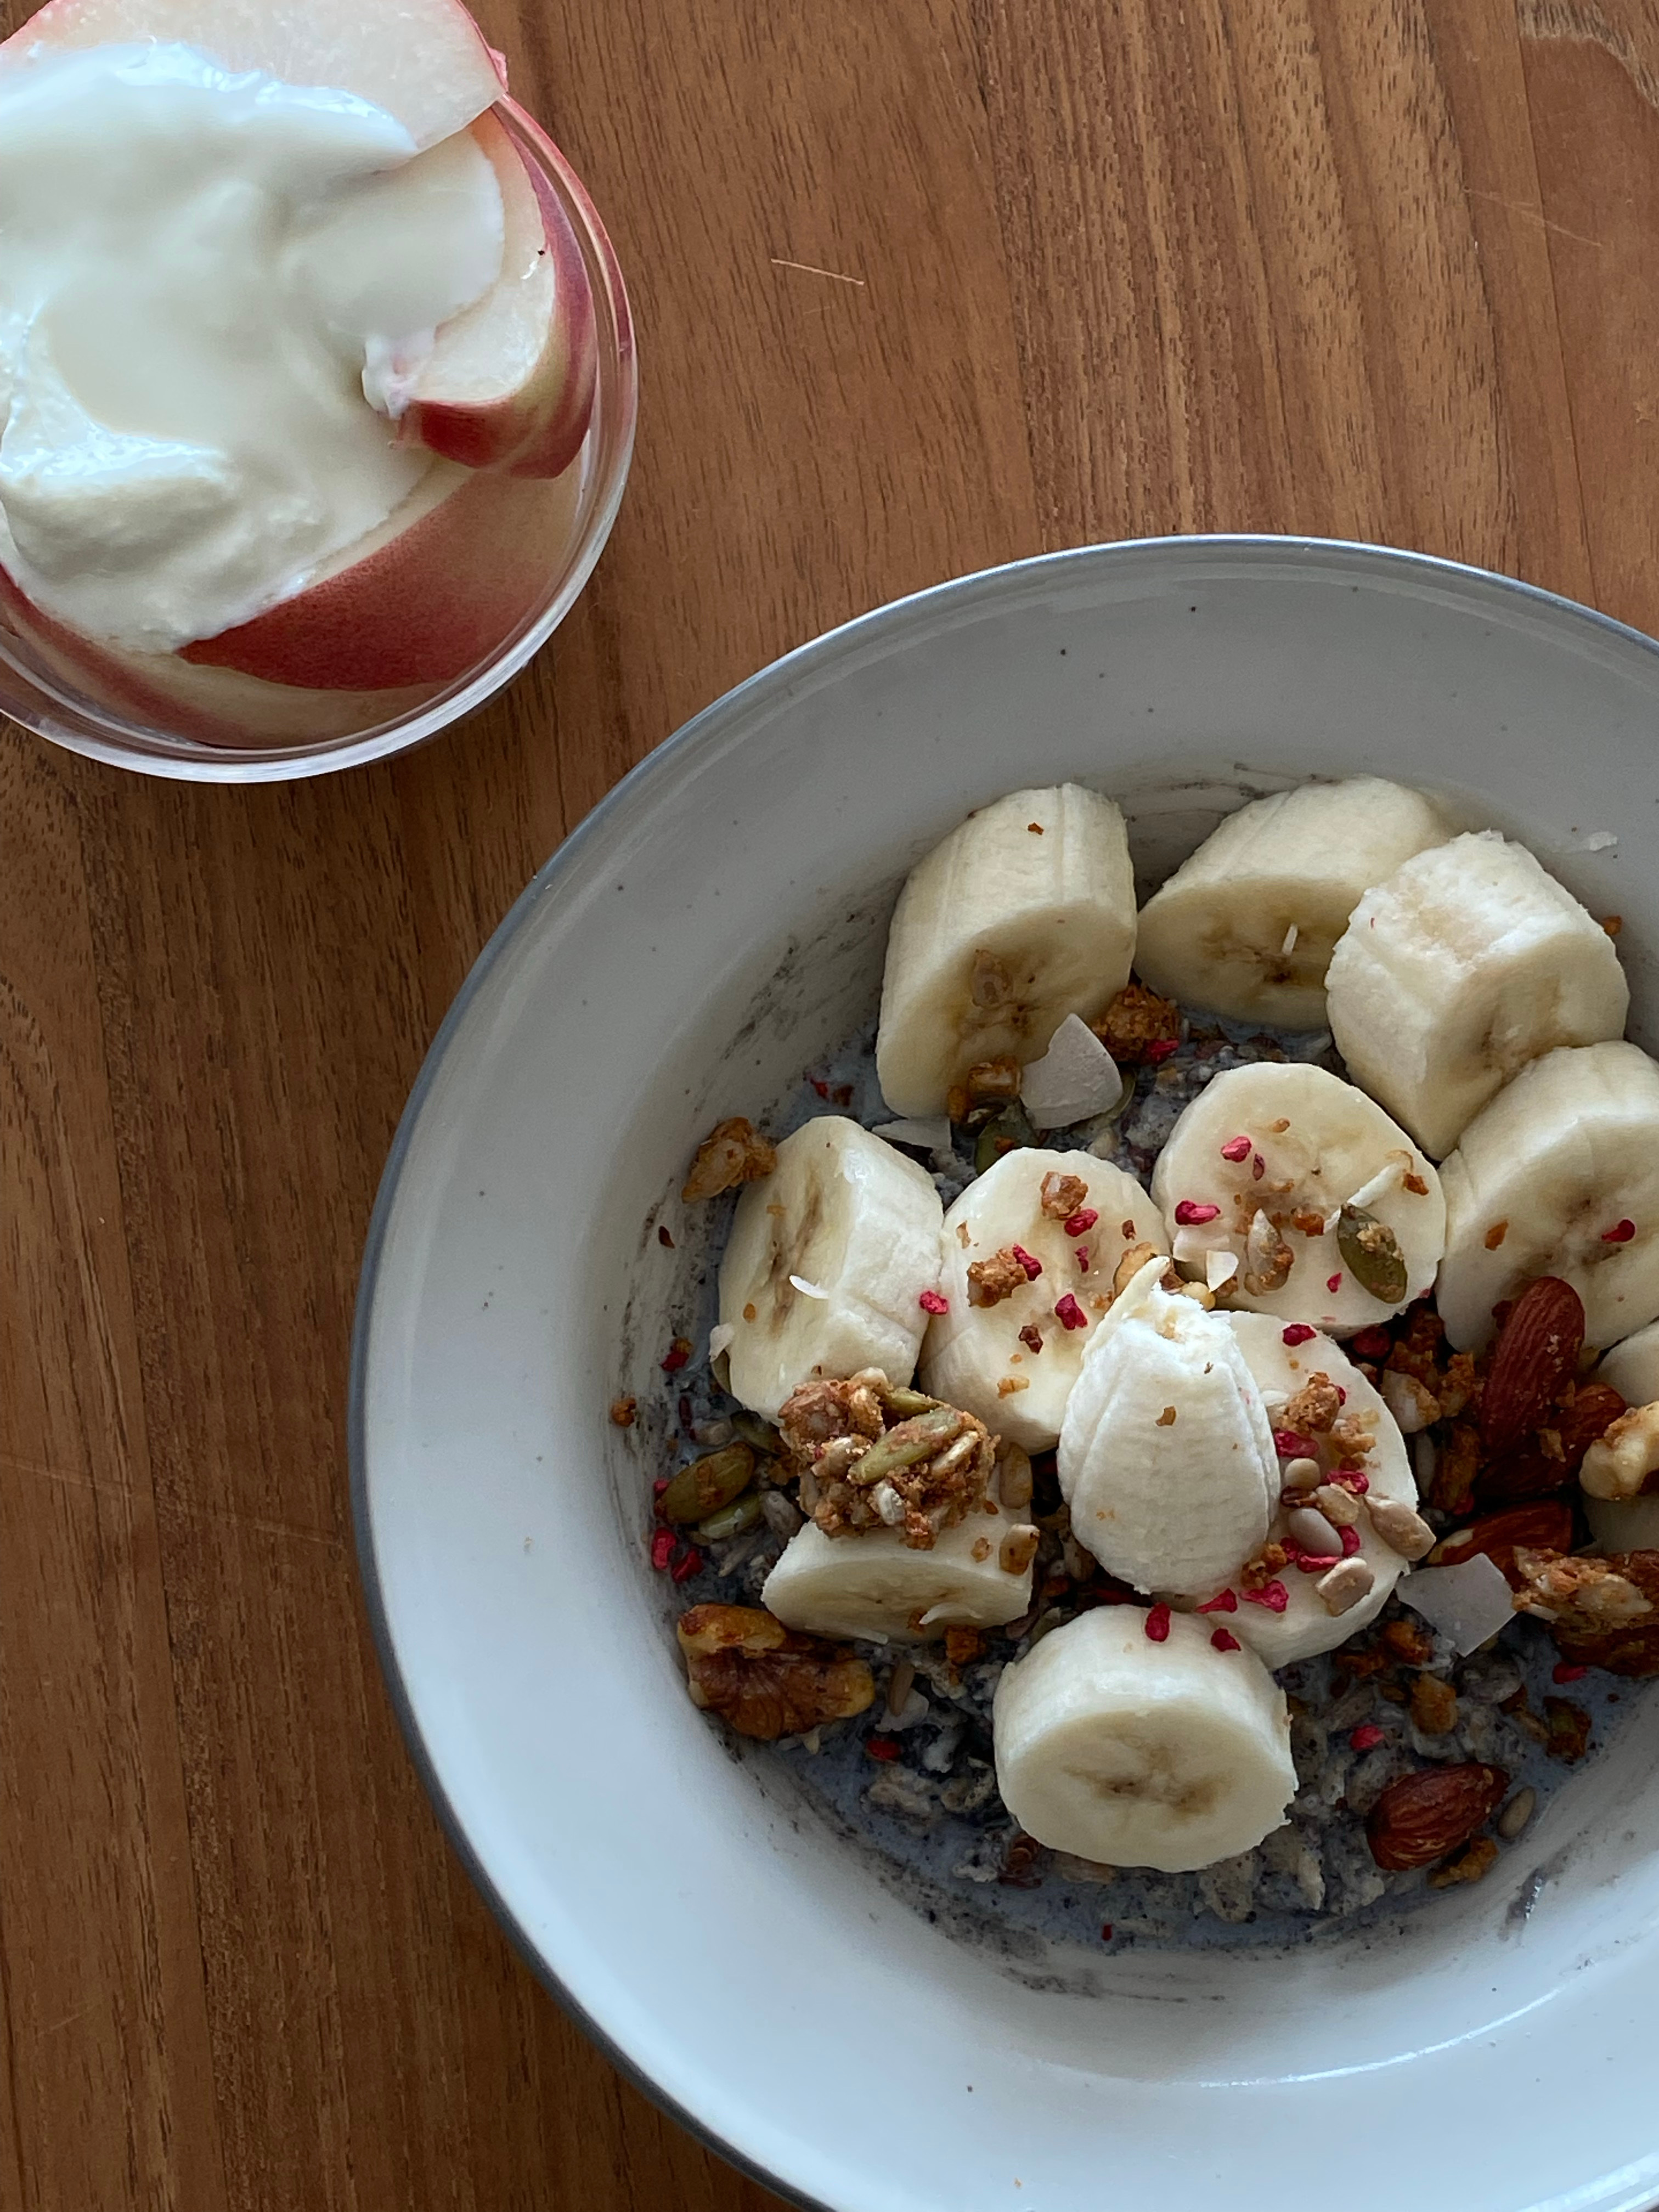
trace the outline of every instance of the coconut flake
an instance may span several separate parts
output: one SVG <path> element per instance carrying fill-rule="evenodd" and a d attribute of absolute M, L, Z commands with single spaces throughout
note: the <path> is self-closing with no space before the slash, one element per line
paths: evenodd
<path fill-rule="evenodd" d="M 1582 849 L 1592 853 L 1616 849 L 1619 843 L 1619 838 L 1616 833 L 1603 830 L 1595 831 L 1584 837 Z"/>
<path fill-rule="evenodd" d="M 1068 1126 L 1115 1107 L 1122 1091 L 1121 1076 L 1109 1053 L 1079 1016 L 1068 1015 L 1054 1034 L 1045 1055 L 1024 1067 L 1020 1099 L 1035 1127 L 1043 1130 Z"/>
<path fill-rule="evenodd" d="M 1179 1264 L 1206 1263 L 1216 1253 L 1213 1231 L 1184 1224 L 1176 1231 L 1172 1247 L 1172 1256 Z"/>
<path fill-rule="evenodd" d="M 1293 921 L 1288 927 L 1280 948 L 1281 957 L 1287 957 L 1294 951 L 1299 934 L 1299 926 Z"/>
<path fill-rule="evenodd" d="M 1513 1616 L 1512 1592 L 1505 1577 L 1487 1555 L 1480 1553 L 1456 1565 L 1417 1570 L 1401 1578 L 1397 1593 L 1403 1602 L 1421 1614 L 1436 1630 L 1449 1638 L 1460 1656 L 1468 1654 L 1497 1633 Z"/>
<path fill-rule="evenodd" d="M 708 1355 L 711 1361 L 717 1359 L 728 1352 L 735 1341 L 737 1332 L 734 1325 L 722 1322 L 711 1330 L 708 1341 Z"/>
<path fill-rule="evenodd" d="M 951 1141 L 951 1126 L 947 1116 L 924 1119 L 900 1119 L 876 1126 L 871 1133 L 889 1143 L 930 1152 L 950 1149 Z"/>
<path fill-rule="evenodd" d="M 791 1285 L 800 1294 L 817 1300 L 823 1301 L 828 1299 L 829 1294 L 823 1288 L 808 1281 L 798 1275 L 792 1273 L 788 1279 Z"/>
<path fill-rule="evenodd" d="M 1404 1174 L 1410 1170 L 1411 1164 L 1408 1157 L 1405 1167 L 1400 1165 L 1398 1157 L 1391 1156 L 1385 1166 L 1352 1194 L 1346 1202 L 1348 1206 L 1361 1211 L 1368 1211 L 1378 1201 L 1401 1187 Z M 1335 1220 L 1328 1218 L 1327 1229 L 1336 1227 Z"/>
<path fill-rule="evenodd" d="M 1206 1285 L 1212 1291 L 1218 1291 L 1234 1279 L 1239 1269 L 1239 1260 L 1233 1251 L 1211 1249 L 1206 1255 Z"/>

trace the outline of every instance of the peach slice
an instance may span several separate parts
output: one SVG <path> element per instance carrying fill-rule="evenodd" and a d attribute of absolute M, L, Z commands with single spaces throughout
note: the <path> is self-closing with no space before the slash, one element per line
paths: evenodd
<path fill-rule="evenodd" d="M 486 113 L 471 125 L 472 135 L 493 166 L 501 193 L 506 229 L 501 276 L 483 299 L 439 329 L 434 349 L 417 373 L 399 422 L 399 437 L 471 468 L 503 468 L 522 476 L 557 477 L 569 465 L 580 448 L 592 410 L 597 365 L 597 336 L 592 298 L 578 240 L 562 206 L 546 180 L 531 172 L 500 121 Z"/>
<path fill-rule="evenodd" d="M 0 52 L 40 44 L 52 49 L 81 49 L 105 44 L 153 40 L 185 44 L 236 70 L 258 70 L 287 82 L 331 88 L 355 94 L 390 112 L 424 149 L 465 128 L 503 94 L 505 77 L 471 15 L 458 0 L 52 0 L 1 46 Z"/>
<path fill-rule="evenodd" d="M 239 670 L 273 684 L 360 690 L 452 682 L 492 653 L 516 624 L 532 612 L 568 547 L 579 490 L 574 471 L 552 483 L 501 472 L 473 472 L 439 459 L 410 498 L 372 532 L 340 553 L 306 586 L 245 623 L 180 648 L 185 662 Z"/>

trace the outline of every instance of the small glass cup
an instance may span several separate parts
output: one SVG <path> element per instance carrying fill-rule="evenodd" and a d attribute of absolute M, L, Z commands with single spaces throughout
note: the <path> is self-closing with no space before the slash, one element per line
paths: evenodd
<path fill-rule="evenodd" d="M 592 418 L 580 453 L 562 477 L 534 490 L 572 508 L 551 571 L 487 656 L 449 682 L 387 695 L 306 692 L 242 676 L 214 684 L 213 743 L 191 732 L 204 726 L 198 706 L 131 710 L 97 693 L 98 678 L 76 667 L 72 640 L 55 625 L 40 626 L 13 589 L 0 598 L 0 711 L 39 735 L 76 751 L 129 769 L 190 781 L 248 783 L 300 779 L 375 760 L 420 744 L 475 709 L 522 669 L 564 618 L 595 566 L 619 508 L 633 448 L 638 397 L 635 340 L 623 281 L 611 246 L 584 186 L 544 131 L 513 100 L 503 99 L 493 111 L 530 167 L 556 195 L 575 234 L 592 294 L 598 368 Z M 274 714 L 294 728 L 292 737 L 274 737 L 269 726 Z M 313 711 L 325 734 L 309 728 Z"/>

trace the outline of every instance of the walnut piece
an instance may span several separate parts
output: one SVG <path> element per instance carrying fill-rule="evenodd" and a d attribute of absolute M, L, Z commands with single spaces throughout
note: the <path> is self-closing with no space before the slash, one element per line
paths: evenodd
<path fill-rule="evenodd" d="M 1000 1249 L 988 1259 L 969 1263 L 967 1269 L 969 1304 L 981 1308 L 992 1308 L 1025 1286 L 1029 1279 L 1026 1271 L 1012 1246 Z"/>
<path fill-rule="evenodd" d="M 1659 1486 L 1659 1401 L 1629 1409 L 1613 1421 L 1585 1451 L 1579 1473 L 1582 1487 L 1591 1496 L 1606 1500 L 1628 1500 Z"/>
<path fill-rule="evenodd" d="M 1049 1172 L 1043 1176 L 1040 1189 L 1040 1204 L 1042 1213 L 1050 1219 L 1063 1221 L 1083 1208 L 1088 1196 L 1088 1185 L 1083 1178 L 1073 1174 Z"/>
<path fill-rule="evenodd" d="M 708 1602 L 691 1608 L 678 1622 L 678 1638 L 687 1664 L 689 1691 L 694 1705 L 717 1713 L 741 1735 L 769 1741 L 866 1711 L 874 1700 L 875 1685 L 869 1668 L 846 1648 L 793 1632 L 764 1610 Z"/>
<path fill-rule="evenodd" d="M 878 1370 L 868 1370 L 848 1381 L 819 1381 L 800 1385 L 781 1410 L 778 1424 L 792 1471 L 799 1478 L 801 1504 L 826 1534 L 836 1537 L 884 1525 L 902 1528 L 908 1547 L 930 1550 L 941 1530 L 957 1524 L 984 1501 L 994 1463 L 995 1441 L 977 1418 L 914 1390 L 894 1389 Z"/>
<path fill-rule="evenodd" d="M 744 1117 L 732 1117 L 719 1123 L 700 1146 L 681 1193 L 683 1201 L 692 1202 L 710 1199 L 727 1190 L 772 1174 L 775 1165 L 775 1147 Z"/>
<path fill-rule="evenodd" d="M 1150 1044 L 1180 1039 L 1181 1013 L 1175 1002 L 1161 998 L 1138 982 L 1131 981 L 1116 994 L 1098 1021 L 1090 1026 L 1120 1066 L 1144 1060 Z"/>

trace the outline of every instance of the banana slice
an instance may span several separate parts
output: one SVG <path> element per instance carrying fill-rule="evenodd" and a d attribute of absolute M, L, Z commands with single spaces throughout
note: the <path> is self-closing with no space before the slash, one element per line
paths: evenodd
<path fill-rule="evenodd" d="M 1008 1055 L 1023 1063 L 1041 1056 L 1066 1015 L 1097 1016 L 1127 980 L 1135 940 L 1134 893 L 1124 820 L 1117 805 L 1097 793 L 1070 783 L 1054 789 L 1018 791 L 973 815 L 914 868 L 900 895 L 888 942 L 877 1048 L 878 1073 L 883 1095 L 896 1115 L 928 1116 L 945 1109 L 949 1091 L 976 1061 Z"/>
<path fill-rule="evenodd" d="M 1279 1498 L 1279 1462 L 1259 1389 L 1225 1317 L 1162 1286 L 1163 1265 L 1154 1259 L 1133 1279 L 1092 1334 L 1061 1428 L 1057 1472 L 1075 1537 L 1111 1572 L 1146 1592 L 1206 1599 L 1262 1544 Z"/>
<path fill-rule="evenodd" d="M 1005 1669 L 996 1691 L 993 1722 L 997 1780 L 1003 1800 L 1022 1828 L 1045 1845 L 1093 1861 L 1173 1872 L 1193 1870 L 1249 1849 L 1280 1824 L 1297 1787 L 1285 1695 L 1251 1652 L 1215 1649 L 1209 1621 L 1173 1614 L 1163 1641 L 1148 1637 L 1148 1613 L 1126 1607 L 1096 1609 L 1050 1632 L 1022 1660 Z"/>
<path fill-rule="evenodd" d="M 1607 1383 L 1624 1398 L 1627 1406 L 1643 1406 L 1659 1400 L 1659 1322 L 1655 1322 L 1633 1333 L 1606 1352 L 1595 1370 L 1595 1380 Z"/>
<path fill-rule="evenodd" d="M 814 1633 L 881 1640 L 906 1640 L 940 1634 L 949 1626 L 997 1626 L 1012 1620 L 1030 1608 L 1037 1534 L 1034 1527 L 993 1503 L 941 1533 L 929 1551 L 907 1547 L 902 1532 L 884 1528 L 831 1538 L 811 1522 L 793 1537 L 763 1586 L 762 1603 L 787 1626 Z"/>
<path fill-rule="evenodd" d="M 1330 1338 L 1319 1334 L 1289 1347 L 1277 1320 L 1243 1312 L 1224 1317 L 1277 1426 L 1285 1407 L 1320 1372 L 1346 1396 L 1340 1413 L 1368 1430 L 1373 1440 L 1361 1461 L 1332 1447 L 1328 1435 L 1316 1435 L 1316 1456 L 1325 1472 L 1345 1462 L 1361 1466 L 1369 1486 L 1353 1508 L 1359 1559 L 1371 1573 L 1371 1588 L 1340 1614 L 1333 1615 L 1317 1593 L 1321 1576 L 1304 1574 L 1291 1564 L 1276 1577 L 1287 1596 L 1283 1613 L 1243 1596 L 1235 1578 L 1243 1554 L 1227 1576 L 1203 1594 L 1206 1600 L 1218 1588 L 1232 1587 L 1239 1598 L 1237 1611 L 1217 1616 L 1273 1670 L 1338 1646 L 1374 1620 L 1408 1567 L 1408 1561 L 1378 1534 L 1370 1510 L 1372 1499 L 1415 1510 L 1418 1493 L 1404 1438 L 1378 1393 Z M 1268 1536 L 1272 1541 L 1290 1532 L 1289 1510 L 1276 1510 Z"/>
<path fill-rule="evenodd" d="M 1623 1033 L 1629 990 L 1612 941 L 1585 908 L 1548 874 L 1526 848 L 1486 830 L 1464 836 L 1411 859 L 1364 896 L 1332 958 L 1328 982 L 1329 1026 L 1352 1075 L 1403 1123 L 1436 1159 L 1449 1152 L 1471 1118 L 1522 1067 L 1553 1048 L 1616 1039 Z"/>
<path fill-rule="evenodd" d="M 1416 792 L 1376 778 L 1361 777 L 1332 784 L 1308 784 L 1249 803 L 1224 821 L 1147 902 L 1139 917 L 1136 970 L 1153 989 L 1185 1005 L 1285 1030 L 1316 1030 L 1326 1024 L 1324 980 L 1332 950 L 1363 894 L 1413 854 L 1449 836 L 1450 826 L 1431 800 Z"/>
<path fill-rule="evenodd" d="M 1086 1152 L 1025 1148 L 1009 1152 L 967 1188 L 945 1216 L 939 1282 L 950 1310 L 931 1322 L 922 1352 L 924 1385 L 930 1394 L 976 1414 L 988 1427 L 1030 1452 L 1054 1445 L 1091 1333 L 1109 1301 L 1119 1261 L 1138 1242 L 1165 1252 L 1168 1244 L 1158 1212 L 1139 1184 L 1123 1170 Z M 1062 1214 L 1043 1211 L 1046 1182 L 1051 1206 L 1065 1204 Z M 970 1267 L 990 1274 L 975 1283 Z"/>
<path fill-rule="evenodd" d="M 1181 1115 L 1155 1166 L 1152 1188 L 1170 1230 L 1176 1264 L 1214 1284 L 1229 1257 L 1238 1263 L 1220 1291 L 1231 1304 L 1346 1334 L 1387 1318 L 1431 1287 L 1445 1241 L 1445 1207 L 1436 1170 L 1380 1106 L 1353 1085 L 1316 1066 L 1264 1061 L 1221 1073 Z"/>
<path fill-rule="evenodd" d="M 1437 1298 L 1451 1343 L 1460 1350 L 1481 1347 L 1494 1334 L 1492 1308 L 1537 1274 L 1558 1275 L 1571 1285 L 1585 1304 L 1587 1342 L 1613 1345 L 1659 1316 L 1659 1066 L 1632 1043 L 1614 1042 L 1553 1050 L 1526 1067 L 1470 1122 L 1442 1170 L 1447 1204 L 1447 1243 Z"/>
<path fill-rule="evenodd" d="M 929 1176 L 920 1167 L 848 1118 L 823 1115 L 810 1121 L 779 1145 L 774 1172 L 744 1188 L 719 1273 L 720 1321 L 729 1337 L 730 1389 L 744 1405 L 772 1419 L 797 1384 L 817 1376 L 843 1377 L 878 1366 L 896 1384 L 909 1382 L 928 1317 L 918 1301 L 938 1281 L 942 1204 Z"/>

